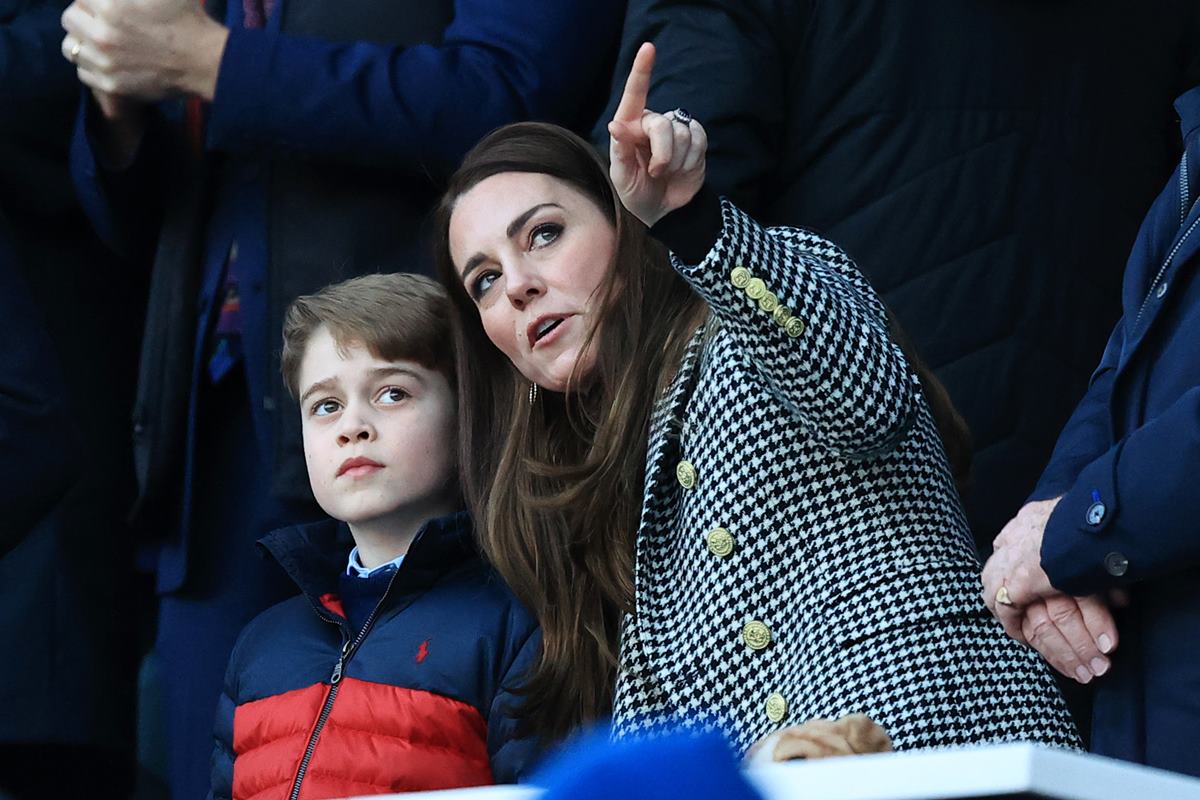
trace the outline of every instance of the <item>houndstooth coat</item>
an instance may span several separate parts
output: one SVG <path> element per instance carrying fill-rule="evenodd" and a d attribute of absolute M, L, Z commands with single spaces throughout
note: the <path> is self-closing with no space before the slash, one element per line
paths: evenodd
<path fill-rule="evenodd" d="M 797 229 L 765 229 L 723 200 L 723 231 L 700 265 L 673 265 L 713 309 L 713 322 L 695 336 L 652 418 L 642 516 L 636 544 L 636 608 L 624 619 L 613 727 L 615 737 L 649 735 L 668 726 L 698 726 L 722 729 L 742 753 L 760 737 L 791 724 L 861 711 L 883 725 L 898 749 L 1022 740 L 1076 748 L 1078 735 L 1047 669 L 1034 652 L 1009 639 L 982 604 L 978 562 L 937 430 L 912 369 L 890 336 L 883 305 L 847 256 L 827 240 Z"/>

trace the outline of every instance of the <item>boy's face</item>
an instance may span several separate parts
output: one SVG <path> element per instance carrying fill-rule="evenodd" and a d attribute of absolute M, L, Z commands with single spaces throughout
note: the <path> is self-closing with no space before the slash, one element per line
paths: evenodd
<path fill-rule="evenodd" d="M 331 517 L 354 524 L 385 523 L 389 517 L 404 525 L 443 512 L 454 495 L 456 398 L 443 374 L 410 361 L 384 361 L 354 342 L 340 352 L 327 327 L 322 326 L 312 333 L 300 365 L 299 384 L 304 446 L 311 487 L 319 504 Z"/>

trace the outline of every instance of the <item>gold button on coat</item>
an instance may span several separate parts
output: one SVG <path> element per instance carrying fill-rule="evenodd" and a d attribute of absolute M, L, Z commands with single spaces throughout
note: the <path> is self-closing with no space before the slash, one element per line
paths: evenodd
<path fill-rule="evenodd" d="M 765 706 L 767 718 L 773 723 L 780 723 L 786 716 L 788 707 L 786 699 L 780 693 L 772 693 L 767 698 Z"/>
<path fill-rule="evenodd" d="M 707 536 L 707 548 L 714 555 L 723 558 L 731 554 L 734 547 L 734 541 L 733 537 L 729 531 L 722 527 L 718 527 L 711 530 Z"/>
<path fill-rule="evenodd" d="M 746 285 L 745 290 L 746 294 L 752 299 L 757 301 L 763 297 L 767 292 L 766 283 L 759 278 L 752 278 Z"/>
<path fill-rule="evenodd" d="M 760 309 L 768 313 L 774 312 L 779 306 L 779 301 L 776 295 L 768 291 L 758 300 Z"/>
<path fill-rule="evenodd" d="M 785 323 L 784 328 L 788 336 L 795 338 L 803 334 L 805 330 L 805 325 L 803 321 L 797 317 L 793 317 Z"/>
<path fill-rule="evenodd" d="M 695 486 L 697 479 L 697 472 L 694 466 L 688 460 L 683 460 L 678 463 L 676 470 L 677 479 L 680 485 L 685 489 L 691 489 Z"/>
<path fill-rule="evenodd" d="M 776 324 L 783 326 L 793 317 L 790 308 L 784 305 L 779 305 L 772 311 L 772 317 Z"/>
<path fill-rule="evenodd" d="M 739 289 L 744 289 L 753 277 L 749 270 L 742 266 L 738 266 L 731 271 L 730 278 L 732 285 Z"/>
<path fill-rule="evenodd" d="M 754 650 L 761 650 L 767 647 L 771 642 L 771 633 L 769 628 L 761 621 L 753 620 L 745 624 L 742 634 L 745 644 Z"/>

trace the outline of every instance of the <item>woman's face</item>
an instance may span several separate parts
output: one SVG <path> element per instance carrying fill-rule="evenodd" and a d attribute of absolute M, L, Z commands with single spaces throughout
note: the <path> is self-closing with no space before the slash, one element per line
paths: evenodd
<path fill-rule="evenodd" d="M 569 184 L 541 173 L 499 173 L 480 182 L 457 199 L 449 224 L 450 256 L 468 294 L 474 299 L 486 334 L 524 376 L 547 390 L 563 392 L 578 361 L 580 377 L 587 377 L 594 363 L 593 347 L 584 352 L 584 342 L 596 320 L 596 292 L 611 268 L 616 245 L 616 231 L 595 202 Z"/>

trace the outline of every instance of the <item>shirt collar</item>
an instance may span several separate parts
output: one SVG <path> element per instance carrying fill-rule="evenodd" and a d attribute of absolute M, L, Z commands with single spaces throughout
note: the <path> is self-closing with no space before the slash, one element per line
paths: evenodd
<path fill-rule="evenodd" d="M 374 568 L 369 569 L 363 566 L 359 557 L 358 547 L 356 545 L 350 552 L 346 571 L 346 575 L 356 575 L 360 578 L 369 578 L 387 571 L 394 571 L 398 569 L 405 558 L 404 554 Z"/>

